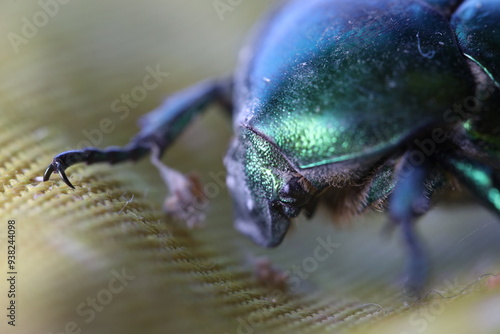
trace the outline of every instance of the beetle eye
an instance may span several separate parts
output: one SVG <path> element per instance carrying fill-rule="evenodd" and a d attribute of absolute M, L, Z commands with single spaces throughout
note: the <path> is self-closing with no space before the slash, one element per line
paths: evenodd
<path fill-rule="evenodd" d="M 279 193 L 279 200 L 288 206 L 292 205 L 295 207 L 299 207 L 307 203 L 307 201 L 311 198 L 311 194 L 304 188 L 303 183 L 306 182 L 303 177 L 292 177 L 282 188 Z"/>

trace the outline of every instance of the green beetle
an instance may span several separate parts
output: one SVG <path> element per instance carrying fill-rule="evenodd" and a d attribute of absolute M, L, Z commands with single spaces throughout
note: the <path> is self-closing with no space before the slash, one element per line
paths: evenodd
<path fill-rule="evenodd" d="M 56 156 L 43 176 L 45 182 L 54 171 L 72 188 L 64 170 L 75 163 L 118 162 L 140 159 L 153 149 L 158 158 L 191 120 L 215 101 L 231 112 L 235 135 L 224 162 L 228 170 L 227 183 L 234 202 L 236 227 L 260 245 L 270 247 L 278 245 L 288 230 L 291 219 L 304 212 L 311 217 L 317 204 L 322 201 L 340 213 L 357 214 L 369 207 L 387 208 L 392 222 L 401 227 L 409 255 L 407 286 L 419 290 L 426 280 L 427 263 L 411 226 L 417 217 L 429 210 L 431 194 L 455 179 L 474 194 L 485 206 L 500 215 L 500 7 L 496 0 L 421 0 L 293 0 L 280 5 L 258 25 L 251 41 L 242 51 L 240 64 L 233 77 L 203 81 L 170 97 L 156 110 L 145 116 L 140 133 L 125 147 L 113 147 L 102 150 L 94 148 L 64 152 Z"/>

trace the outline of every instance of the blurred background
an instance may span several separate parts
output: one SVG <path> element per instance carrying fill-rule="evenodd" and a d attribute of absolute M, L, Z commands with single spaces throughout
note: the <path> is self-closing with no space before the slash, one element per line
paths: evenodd
<path fill-rule="evenodd" d="M 444 331 L 497 333 L 500 326 L 496 311 L 500 308 L 500 292 L 492 276 L 500 271 L 500 229 L 498 218 L 466 199 L 454 204 L 440 204 L 420 221 L 417 227 L 433 265 L 426 299 L 416 302 L 401 292 L 404 255 L 397 229 L 391 236 L 381 233 L 387 219 L 383 214 L 369 213 L 350 223 L 333 224 L 327 213 L 321 210 L 311 221 L 299 216 L 284 243 L 276 249 L 260 249 L 233 229 L 231 205 L 224 182 L 225 172 L 222 161 L 231 136 L 231 123 L 216 107 L 209 110 L 182 135 L 164 157 L 163 162 L 182 171 L 198 174 L 210 199 L 205 225 L 193 230 L 163 214 L 161 208 L 167 189 L 148 159 L 135 164 L 76 166 L 66 171 L 77 189 L 71 190 L 54 174 L 49 182 L 40 183 L 40 177 L 54 155 L 62 151 L 89 146 L 125 145 L 138 129 L 136 120 L 159 104 L 164 97 L 208 77 L 228 75 L 235 69 L 239 50 L 254 22 L 277 1 L 182 0 L 158 1 L 81 1 L 51 0 L 28 2 L 10 0 L 0 3 L 0 177 L 0 276 L 1 333 L 276 333 L 307 332 L 440 333 Z M 7 238 L 8 220 L 16 220 L 16 327 L 7 325 Z M 157 86 L 144 90 L 144 78 L 156 72 Z"/>

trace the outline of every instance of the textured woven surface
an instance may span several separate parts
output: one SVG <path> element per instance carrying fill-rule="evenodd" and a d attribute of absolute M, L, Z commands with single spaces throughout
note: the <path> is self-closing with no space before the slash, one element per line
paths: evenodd
<path fill-rule="evenodd" d="M 15 218 L 17 229 L 17 327 L 6 325 L 7 288 L 3 277 L 0 284 L 0 333 L 69 333 L 81 328 L 82 333 L 276 333 L 352 332 L 394 333 L 499 332 L 500 291 L 487 285 L 489 275 L 500 272 L 500 228 L 495 217 L 475 205 L 439 206 L 421 221 L 418 229 L 426 244 L 434 268 L 429 289 L 435 290 L 423 302 L 414 303 L 400 292 L 398 278 L 404 260 L 397 233 L 388 238 L 380 234 L 386 217 L 374 213 L 361 218 L 347 228 L 334 227 L 322 211 L 310 222 L 300 217 L 283 245 L 274 250 L 262 250 L 233 230 L 230 203 L 223 181 L 222 159 L 230 136 L 230 124 L 214 109 L 187 131 L 163 159 L 168 164 L 185 172 L 196 170 L 209 191 L 211 200 L 205 227 L 192 230 L 160 213 L 166 190 L 153 166 L 147 161 L 111 167 L 107 165 L 75 166 L 67 171 L 76 189 L 69 189 L 56 175 L 43 184 L 39 179 L 54 154 L 92 142 L 98 146 L 123 145 L 136 133 L 136 119 L 156 106 L 165 95 L 204 78 L 230 72 L 235 63 L 237 51 L 248 29 L 269 2 L 243 2 L 219 16 L 212 1 L 112 1 L 71 1 L 54 8 L 55 1 L 35 2 L 5 1 L 0 4 L 0 106 L 0 274 L 5 278 L 7 221 Z M 158 68 L 170 74 L 125 112 L 114 112 L 112 104 L 141 85 L 149 70 Z M 268 267 L 263 257 L 289 277 L 285 285 L 278 272 L 265 279 Z M 52 16 L 43 14 L 42 4 L 51 4 Z"/>

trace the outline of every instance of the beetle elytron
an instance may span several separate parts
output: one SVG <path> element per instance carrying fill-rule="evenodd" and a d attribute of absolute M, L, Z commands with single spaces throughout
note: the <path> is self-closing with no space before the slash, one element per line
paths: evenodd
<path fill-rule="evenodd" d="M 65 169 L 76 163 L 119 162 L 139 159 L 154 150 L 159 157 L 197 114 L 203 111 L 208 104 L 216 102 L 231 112 L 235 135 L 224 161 L 228 171 L 227 183 L 233 199 L 236 227 L 260 245 L 268 247 L 277 246 L 286 234 L 290 221 L 302 211 L 311 216 L 318 202 L 325 202 L 339 213 L 357 214 L 369 207 L 387 208 L 391 221 L 401 229 L 407 246 L 408 256 L 407 287 L 420 290 L 426 280 L 427 264 L 412 227 L 414 220 L 429 209 L 431 194 L 451 182 L 458 182 L 487 207 L 500 215 L 500 3 L 496 0 L 291 0 L 280 6 L 258 25 L 251 42 L 242 50 L 240 63 L 233 77 L 204 81 L 171 96 L 156 110 L 145 116 L 140 133 L 126 147 L 94 148 L 64 152 L 56 156 L 44 174 L 44 181 L 48 180 L 52 172 L 57 172 L 68 186 L 73 187 L 65 174 Z"/>

